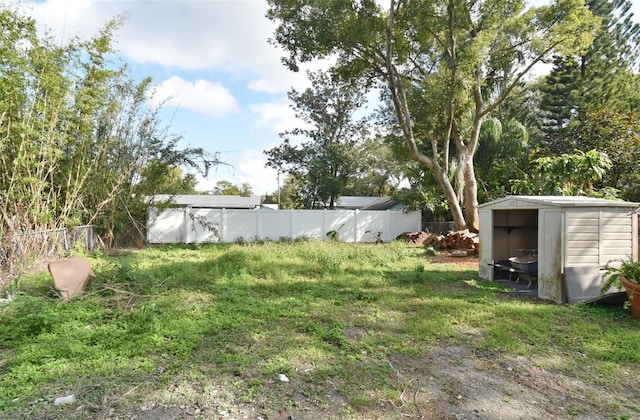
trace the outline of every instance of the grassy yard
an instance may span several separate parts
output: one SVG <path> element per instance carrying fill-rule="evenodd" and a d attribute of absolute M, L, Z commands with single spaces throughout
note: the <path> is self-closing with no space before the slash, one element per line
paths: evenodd
<path fill-rule="evenodd" d="M 440 403 L 462 408 L 465 382 L 447 381 L 434 364 L 446 362 L 463 370 L 471 357 L 493 375 L 521 374 L 521 378 L 498 399 L 515 401 L 520 388 L 537 386 L 525 381 L 524 371 L 538 375 L 553 373 L 587 385 L 594 394 L 606 389 L 615 396 L 604 402 L 585 394 L 586 404 L 571 400 L 563 413 L 582 416 L 589 410 L 623 418 L 640 417 L 640 386 L 631 376 L 640 374 L 640 324 L 621 308 L 556 305 L 516 299 L 495 283 L 478 281 L 477 271 L 467 266 L 437 262 L 426 255 L 423 247 L 401 243 L 378 245 L 311 241 L 292 243 L 261 243 L 155 247 L 111 257 L 103 253 L 89 257 L 97 277 L 91 281 L 83 298 L 65 303 L 55 297 L 48 272 L 22 278 L 18 284 L 19 296 L 13 302 L 0 304 L 0 417 L 5 418 L 192 418 L 306 418 L 364 418 L 439 417 Z M 54 398 L 74 394 L 74 404 L 54 406 Z M 499 369 L 508 360 L 511 368 Z"/>

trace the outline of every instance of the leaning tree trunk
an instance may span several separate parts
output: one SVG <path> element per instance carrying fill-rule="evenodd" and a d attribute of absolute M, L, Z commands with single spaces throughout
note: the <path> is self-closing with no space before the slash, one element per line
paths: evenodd
<path fill-rule="evenodd" d="M 464 182 L 464 193 L 465 213 L 466 227 L 471 231 L 478 232 L 479 230 L 478 193 L 477 195 L 478 187 L 473 162 L 473 158 L 465 154 L 462 158 Z"/>
<path fill-rule="evenodd" d="M 467 224 L 457 195 L 454 188 L 449 179 L 446 172 L 441 168 L 432 168 L 439 186 L 444 194 L 451 213 L 456 230 L 462 230 L 466 228 Z M 418 159 L 414 159 L 421 163 L 426 164 Z"/>
<path fill-rule="evenodd" d="M 459 198 L 448 177 L 448 167 L 449 155 L 448 148 L 445 147 L 444 156 L 440 156 L 438 140 L 432 137 L 431 142 L 433 158 L 419 151 L 413 129 L 412 119 L 403 85 L 403 78 L 394 64 L 393 59 L 393 29 L 396 17 L 396 11 L 395 0 L 391 0 L 390 9 L 386 31 L 385 68 L 391 95 L 398 122 L 403 134 L 411 159 L 426 166 L 433 172 L 449 206 L 457 230 L 465 229 L 467 225 L 462 209 Z M 440 161 L 445 162 L 445 166 L 439 165 Z"/>

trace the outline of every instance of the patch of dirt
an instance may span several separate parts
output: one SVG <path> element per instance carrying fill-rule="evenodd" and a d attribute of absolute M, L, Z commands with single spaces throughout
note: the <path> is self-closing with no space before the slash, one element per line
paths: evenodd
<path fill-rule="evenodd" d="M 427 259 L 431 262 L 437 263 L 456 264 L 471 268 L 472 269 L 479 270 L 479 259 L 478 255 L 457 255 L 453 253 L 441 252 L 434 256 L 427 256 Z"/>
<path fill-rule="evenodd" d="M 474 419 L 558 419 L 574 416 L 583 419 L 599 419 L 610 418 L 616 408 L 630 418 L 638 418 L 637 405 L 638 385 L 631 382 L 631 377 L 626 378 L 629 382 L 624 391 L 617 392 L 586 382 L 580 378 L 569 376 L 559 371 L 544 369 L 542 363 L 522 357 L 512 357 L 493 354 L 479 354 L 466 345 L 438 346 L 426 359 L 415 359 L 397 355 L 389 358 L 400 377 L 415 377 L 421 386 L 405 399 L 412 401 L 416 408 L 412 414 L 428 418 Z M 421 366 L 431 373 L 425 376 L 419 374 Z"/>
<path fill-rule="evenodd" d="M 145 402 L 138 409 L 110 408 L 107 418 L 154 419 L 183 419 L 200 418 L 225 420 L 238 419 L 286 420 L 293 419 L 497 419 L 555 419 L 578 418 L 583 419 L 640 418 L 638 402 L 640 387 L 635 377 L 640 371 L 622 373 L 619 390 L 612 390 L 558 370 L 544 367 L 560 364 L 561 356 L 554 363 L 538 358 L 513 357 L 495 353 L 483 353 L 466 344 L 440 344 L 423 358 L 398 353 L 388 355 L 384 360 L 392 372 L 390 379 L 398 384 L 398 393 L 363 411 L 356 408 L 347 408 L 350 401 L 338 392 L 339 384 L 315 384 L 309 381 L 304 373 L 294 376 L 289 383 L 274 381 L 269 384 L 268 394 L 254 395 L 250 403 L 242 402 L 237 393 L 219 385 L 195 386 L 187 392 L 183 386 L 176 386 L 177 399 L 196 391 L 207 395 L 185 404 L 162 404 Z M 359 336 L 365 333 L 360 326 L 344 330 L 350 341 L 357 341 Z"/>

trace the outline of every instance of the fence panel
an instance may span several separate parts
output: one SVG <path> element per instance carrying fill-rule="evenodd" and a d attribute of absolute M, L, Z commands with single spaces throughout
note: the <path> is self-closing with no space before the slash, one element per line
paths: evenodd
<path fill-rule="evenodd" d="M 148 222 L 147 237 L 149 242 L 154 243 L 185 243 L 187 238 L 184 237 L 185 228 L 185 213 L 183 209 L 167 209 L 159 210 L 155 208 L 150 208 L 148 215 Z"/>
<path fill-rule="evenodd" d="M 105 246 L 101 238 L 96 233 L 93 225 L 85 225 L 81 226 L 77 226 L 70 231 L 66 231 L 66 239 L 67 247 L 79 247 L 85 251 L 83 252 L 92 252 Z"/>
<path fill-rule="evenodd" d="M 292 222 L 293 218 L 290 211 L 266 211 L 264 212 L 260 212 L 260 223 L 258 237 L 271 240 L 278 240 L 281 238 L 290 238 L 294 237 L 293 232 L 293 226 Z"/>
<path fill-rule="evenodd" d="M 232 242 L 240 239 L 251 240 L 255 238 L 257 234 L 257 228 L 258 224 L 257 220 L 258 216 L 258 212 L 254 210 L 237 210 L 222 210 L 226 215 L 223 219 L 222 228 L 223 234 L 221 238 L 223 242 Z"/>
<path fill-rule="evenodd" d="M 299 238 L 322 239 L 326 238 L 325 221 L 325 210 L 288 210 L 291 216 L 292 232 L 291 238 Z"/>
<path fill-rule="evenodd" d="M 381 212 L 373 211 L 360 211 L 356 213 L 357 236 L 356 242 L 375 242 L 379 232 L 381 240 L 390 241 L 396 238 L 390 238 L 390 212 L 386 212 L 383 214 L 378 214 Z"/>
<path fill-rule="evenodd" d="M 187 216 L 184 223 L 188 223 L 184 234 L 187 239 L 186 243 L 197 242 L 218 242 L 221 234 L 220 229 L 222 222 L 222 213 L 220 210 L 208 209 L 189 209 L 191 210 L 186 212 Z"/>
<path fill-rule="evenodd" d="M 325 238 L 327 238 L 326 234 L 330 231 L 334 231 L 338 233 L 340 242 L 355 242 L 356 238 L 356 229 L 355 216 L 354 218 L 355 211 L 351 210 L 322 210 L 324 215 L 324 225 L 323 230 Z"/>
<path fill-rule="evenodd" d="M 250 241 L 255 239 L 308 238 L 328 239 L 327 232 L 336 231 L 341 242 L 374 242 L 379 238 L 387 242 L 396 238 L 399 234 L 420 229 L 420 212 L 406 213 L 399 211 L 322 210 L 283 210 L 197 209 L 185 208 L 183 209 L 165 209 L 160 211 L 153 209 L 149 210 L 148 242 L 153 243 L 232 242 L 241 239 Z"/>

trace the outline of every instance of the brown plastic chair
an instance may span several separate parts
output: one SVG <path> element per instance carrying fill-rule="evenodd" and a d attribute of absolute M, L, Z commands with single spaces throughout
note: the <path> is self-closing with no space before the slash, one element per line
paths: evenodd
<path fill-rule="evenodd" d="M 48 269 L 54 281 L 54 286 L 60 293 L 63 299 L 67 301 L 73 297 L 83 292 L 87 284 L 90 277 L 95 277 L 90 264 L 88 260 L 83 258 L 67 258 L 48 263 Z"/>

